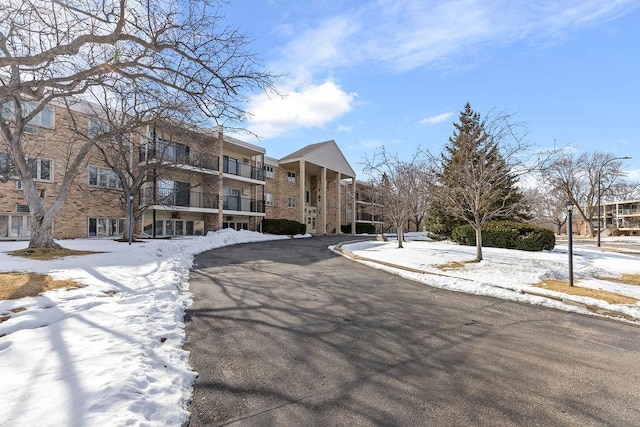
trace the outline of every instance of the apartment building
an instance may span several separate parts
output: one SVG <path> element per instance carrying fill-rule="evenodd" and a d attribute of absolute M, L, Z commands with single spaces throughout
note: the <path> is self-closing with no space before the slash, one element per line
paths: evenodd
<path fill-rule="evenodd" d="M 640 200 L 626 200 L 628 201 L 606 202 L 601 205 L 601 220 L 600 224 L 603 235 L 611 235 L 618 236 L 622 235 L 631 236 L 640 235 Z M 578 217 L 574 222 L 574 232 L 581 234 L 587 234 L 587 229 L 586 224 Z M 597 229 L 597 218 L 594 218 L 594 229 Z"/>
<path fill-rule="evenodd" d="M 154 238 L 188 235 L 202 235 L 211 230 L 230 228 L 260 231 L 264 217 L 291 219 L 305 223 L 309 233 L 319 234 L 340 232 L 340 225 L 348 223 L 340 194 L 342 180 L 355 180 L 355 174 L 334 141 L 309 145 L 279 160 L 266 157 L 265 149 L 215 131 L 177 129 L 171 126 L 156 125 L 143 129 L 132 138 L 129 168 L 144 168 L 146 181 L 138 194 L 133 195 L 136 212 L 142 212 L 134 226 L 134 233 L 139 237 Z M 127 221 L 125 193 L 116 174 L 96 151 L 90 154 L 81 172 L 75 179 L 66 203 L 54 220 L 54 237 L 58 239 L 85 237 L 117 237 L 123 235 Z M 81 146 L 82 142 L 66 125 L 70 120 L 69 110 L 51 105 L 44 109 L 32 123 L 27 134 L 28 160 L 39 191 L 49 208 L 57 196 L 69 159 L 68 155 Z M 11 173 L 8 155 L 0 149 L 0 182 L 0 239 L 28 239 L 30 234 L 30 215 L 19 180 Z M 81 119 L 89 130 L 105 125 L 79 107 L 74 113 L 76 122 Z"/>
<path fill-rule="evenodd" d="M 343 208 L 346 200 L 342 194 L 345 190 L 342 183 L 346 181 L 355 182 L 355 173 L 334 140 L 308 145 L 278 160 L 273 158 L 265 157 L 265 210 L 267 218 L 278 218 L 294 220 L 306 224 L 306 232 L 312 234 L 332 234 L 341 232 L 341 225 L 353 222 L 351 216 L 347 216 L 347 211 Z M 351 200 L 352 208 L 349 213 L 354 212 L 353 207 L 355 201 Z M 355 223 L 351 232 L 355 233 Z"/>

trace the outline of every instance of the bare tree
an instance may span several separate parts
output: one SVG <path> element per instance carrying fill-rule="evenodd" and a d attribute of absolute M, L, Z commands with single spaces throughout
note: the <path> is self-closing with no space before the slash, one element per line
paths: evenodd
<path fill-rule="evenodd" d="M 402 160 L 396 155 L 391 155 L 383 147 L 371 157 L 365 160 L 363 170 L 369 177 L 373 184 L 373 190 L 376 194 L 375 200 L 382 205 L 385 216 L 396 228 L 398 233 L 398 248 L 403 248 L 404 232 L 404 226 L 416 211 L 416 199 L 424 199 L 426 188 L 420 186 L 424 181 L 422 175 L 427 173 L 422 153 L 419 149 L 409 161 Z"/>
<path fill-rule="evenodd" d="M 102 99 L 117 106 L 120 87 L 128 85 L 135 90 L 136 98 L 130 100 L 121 117 L 136 103 L 138 112 L 160 110 L 160 117 L 170 117 L 181 123 L 210 125 L 227 121 L 237 123 L 245 117 L 244 102 L 250 91 L 271 89 L 274 76 L 261 70 L 254 55 L 248 50 L 250 41 L 236 29 L 223 25 L 217 0 L 188 1 L 90 0 L 80 3 L 51 2 L 44 3 L 33 0 L 5 0 L 0 7 L 0 129 L 13 171 L 22 182 L 25 195 L 32 217 L 30 247 L 57 247 L 52 234 L 53 219 L 65 203 L 74 179 L 94 147 L 106 135 L 78 137 L 69 142 L 68 157 L 55 200 L 49 206 L 38 191 L 30 168 L 28 153 L 34 142 L 24 130 L 51 113 L 50 107 L 67 108 L 79 99 Z M 112 134 L 127 134 L 151 118 L 142 114 L 135 114 L 107 131 Z M 77 121 L 71 124 L 77 135 L 80 127 Z"/>
<path fill-rule="evenodd" d="M 407 179 L 411 179 L 412 181 L 410 185 L 414 188 L 414 199 L 410 201 L 411 207 L 411 216 L 408 220 L 415 225 L 416 231 L 420 231 L 421 227 L 423 224 L 431 202 L 431 195 L 430 191 L 431 185 L 431 178 L 428 172 L 428 168 L 422 163 L 416 164 L 412 163 L 408 168 L 407 175 Z"/>
<path fill-rule="evenodd" d="M 480 115 L 472 110 L 468 102 L 460 115 L 460 122 L 454 124 L 455 131 L 439 158 L 432 156 L 432 166 L 435 179 L 432 190 L 435 202 L 442 205 L 444 211 L 468 223 L 474 228 L 476 235 L 476 261 L 482 260 L 482 226 L 489 220 L 518 218 L 526 215 L 526 202 L 516 184 L 519 176 L 535 167 L 529 159 L 525 164 L 525 154 L 528 147 L 523 144 L 523 129 L 521 125 L 511 124 L 509 115 L 501 114 L 481 120 Z"/>
<path fill-rule="evenodd" d="M 599 198 L 606 197 L 615 198 L 635 193 L 636 185 L 622 181 L 626 174 L 622 168 L 622 157 L 617 157 L 610 153 L 594 151 L 580 153 L 566 152 L 557 158 L 544 172 L 543 177 L 550 186 L 565 194 L 567 199 L 571 201 L 587 228 L 587 233 L 591 236 L 595 236 L 594 221 L 597 216 Z"/>
<path fill-rule="evenodd" d="M 565 193 L 555 188 L 546 188 L 535 187 L 524 190 L 525 199 L 530 207 L 532 215 L 532 222 L 543 227 L 553 227 L 553 231 L 557 234 L 562 233 L 562 227 L 566 224 L 567 216 L 566 203 L 568 199 Z"/>

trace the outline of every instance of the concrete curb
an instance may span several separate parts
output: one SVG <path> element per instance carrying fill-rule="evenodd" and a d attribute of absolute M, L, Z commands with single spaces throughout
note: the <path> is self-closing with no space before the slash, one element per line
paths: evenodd
<path fill-rule="evenodd" d="M 635 317 L 629 314 L 589 304 L 569 298 L 546 294 L 524 289 L 520 290 L 516 290 L 493 285 L 496 287 L 516 293 L 523 293 L 529 295 L 550 299 L 587 310 L 595 314 L 609 317 L 620 318 L 633 322 L 639 322 L 640 318 Z M 422 270 L 373 259 L 356 255 L 341 246 L 354 243 L 359 243 L 367 240 L 356 240 L 342 242 L 334 246 L 334 252 L 354 261 L 363 261 L 382 265 L 400 270 L 406 271 L 419 274 L 431 275 L 469 281 L 474 280 L 449 275 Z"/>

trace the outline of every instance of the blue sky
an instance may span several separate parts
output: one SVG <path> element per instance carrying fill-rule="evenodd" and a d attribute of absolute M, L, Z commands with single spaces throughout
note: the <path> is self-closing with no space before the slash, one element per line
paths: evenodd
<path fill-rule="evenodd" d="M 640 2 L 620 0 L 460 0 L 456 1 L 408 0 L 347 1 L 337 0 L 232 0 L 223 10 L 228 22 L 254 38 L 253 49 L 270 72 L 284 75 L 275 82 L 284 97 L 256 95 L 248 105 L 254 116 L 244 126 L 261 136 L 260 140 L 242 137 L 267 149 L 269 156 L 279 158 L 307 144 L 334 139 L 359 175 L 365 155 L 371 155 L 381 146 L 408 159 L 418 146 L 439 153 L 453 131 L 453 124 L 467 101 L 483 115 L 492 110 L 508 112 L 529 128 L 528 141 L 542 147 L 572 144 L 581 150 L 600 150 L 634 158 L 623 163 L 633 179 L 640 179 Z"/>

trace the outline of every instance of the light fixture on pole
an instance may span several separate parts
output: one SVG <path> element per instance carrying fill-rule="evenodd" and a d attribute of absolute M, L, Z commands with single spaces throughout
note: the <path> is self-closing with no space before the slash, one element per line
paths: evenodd
<path fill-rule="evenodd" d="M 569 286 L 573 286 L 574 282 L 573 273 L 573 242 L 572 237 L 573 233 L 572 214 L 573 208 L 574 206 L 573 202 L 570 200 L 566 202 L 567 216 L 567 220 L 568 250 L 569 282 Z"/>
<path fill-rule="evenodd" d="M 131 245 L 133 240 L 133 233 L 134 221 L 133 210 L 134 196 L 133 194 L 129 194 L 129 201 L 128 224 L 129 222 L 128 229 L 128 244 Z"/>
<path fill-rule="evenodd" d="M 627 160 L 632 158 L 628 156 L 612 158 L 603 163 L 598 173 L 597 180 L 597 247 L 601 247 L 601 198 L 602 194 L 601 181 L 601 176 L 604 169 L 606 165 L 613 161 L 618 160 Z M 605 216 L 606 218 L 606 211 Z"/>

